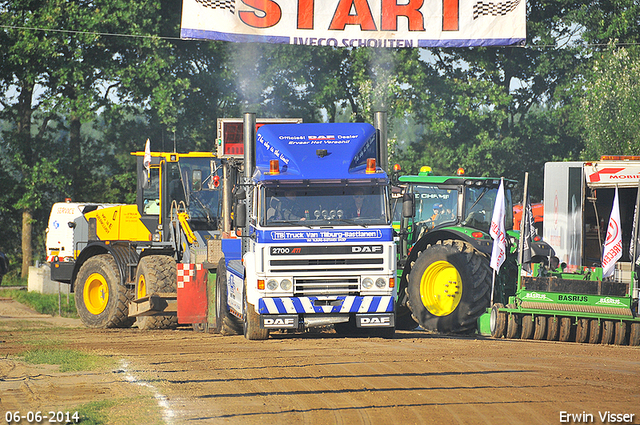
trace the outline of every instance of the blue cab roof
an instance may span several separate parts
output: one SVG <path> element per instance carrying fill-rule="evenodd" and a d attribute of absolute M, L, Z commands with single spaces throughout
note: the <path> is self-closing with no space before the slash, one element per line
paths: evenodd
<path fill-rule="evenodd" d="M 366 173 L 367 158 L 377 158 L 376 130 L 372 125 L 365 123 L 321 123 L 319 124 L 271 124 L 260 127 L 257 133 L 256 150 L 256 170 L 253 177 L 256 181 L 315 179 L 353 179 L 358 178 L 387 179 L 386 173 L 378 166 L 375 173 Z M 270 174 L 269 164 L 271 159 L 279 159 L 280 174 Z"/>

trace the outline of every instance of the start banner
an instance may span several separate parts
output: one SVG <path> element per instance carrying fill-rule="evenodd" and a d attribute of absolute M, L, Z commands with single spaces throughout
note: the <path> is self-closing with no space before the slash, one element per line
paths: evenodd
<path fill-rule="evenodd" d="M 205 39 L 238 42 L 253 42 L 342 47 L 386 47 L 395 48 L 418 47 L 458 47 L 524 45 L 526 38 L 526 0 L 483 1 L 475 0 L 183 0 L 181 39 Z"/>

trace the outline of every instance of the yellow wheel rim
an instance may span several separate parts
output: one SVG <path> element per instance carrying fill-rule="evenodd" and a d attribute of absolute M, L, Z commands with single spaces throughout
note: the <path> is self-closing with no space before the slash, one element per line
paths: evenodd
<path fill-rule="evenodd" d="M 456 268 L 448 262 L 444 261 L 438 261 L 431 264 L 425 271 L 421 279 L 420 286 L 420 294 L 422 302 L 431 314 L 438 316 L 445 316 L 450 314 L 456 309 L 460 302 L 462 295 L 462 280 Z"/>
<path fill-rule="evenodd" d="M 145 275 L 141 275 L 138 280 L 136 290 L 136 298 L 139 299 L 146 296 L 147 295 L 146 286 L 146 282 L 144 276 Z"/>
<path fill-rule="evenodd" d="M 85 283 L 83 291 L 83 301 L 88 311 L 92 314 L 97 315 L 102 313 L 105 309 L 109 300 L 109 287 L 104 277 L 98 273 L 92 273 Z"/>

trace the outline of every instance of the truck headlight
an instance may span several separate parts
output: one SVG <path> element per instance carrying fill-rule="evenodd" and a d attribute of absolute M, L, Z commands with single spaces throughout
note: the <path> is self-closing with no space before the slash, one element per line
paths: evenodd
<path fill-rule="evenodd" d="M 278 282 L 276 280 L 272 279 L 268 280 L 266 285 L 267 289 L 272 291 L 276 290 L 278 286 Z"/>
<path fill-rule="evenodd" d="M 385 279 L 380 277 L 381 278 L 376 279 L 376 280 L 375 284 L 377 288 L 383 288 L 387 286 L 386 281 Z"/>
<path fill-rule="evenodd" d="M 292 284 L 291 280 L 287 279 L 283 279 L 280 283 L 280 288 L 284 291 L 289 291 L 291 290 L 293 285 Z"/>
<path fill-rule="evenodd" d="M 367 278 L 363 279 L 361 284 L 363 289 L 370 289 L 372 288 L 374 283 L 372 279 L 368 277 L 365 277 Z"/>

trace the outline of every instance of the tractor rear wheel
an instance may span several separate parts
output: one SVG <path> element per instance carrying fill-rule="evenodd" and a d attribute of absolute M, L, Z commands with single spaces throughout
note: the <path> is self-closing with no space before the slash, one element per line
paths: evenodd
<path fill-rule="evenodd" d="M 103 254 L 89 258 L 81 267 L 78 273 L 75 285 L 75 301 L 78 314 L 84 325 L 91 328 L 117 328 L 130 327 L 136 319 L 128 318 L 128 306 L 134 294 L 123 285 L 120 284 L 120 274 L 114 258 L 109 254 Z"/>
<path fill-rule="evenodd" d="M 176 284 L 177 272 L 176 263 L 174 259 L 168 256 L 162 255 L 150 255 L 141 258 L 138 264 L 136 275 L 136 299 L 157 293 L 175 293 L 177 289 Z M 177 326 L 177 315 L 160 315 L 156 316 L 138 316 L 137 323 L 138 328 L 143 330 L 164 329 L 175 329 Z"/>
<path fill-rule="evenodd" d="M 242 333 L 242 326 L 238 319 L 230 313 L 227 301 L 227 281 L 225 259 L 221 258 L 218 264 L 216 276 L 216 290 L 215 295 L 216 321 L 215 332 L 224 335 L 238 335 Z"/>
<path fill-rule="evenodd" d="M 609 320 L 605 320 L 602 324 L 602 335 L 601 344 L 609 345 L 613 343 L 615 331 L 615 327 L 614 322 Z"/>
<path fill-rule="evenodd" d="M 557 317 L 553 316 L 548 316 L 547 319 L 547 332 L 546 339 L 550 341 L 557 341 L 559 336 L 559 320 Z"/>
<path fill-rule="evenodd" d="M 504 307 L 504 305 L 500 303 L 495 303 L 492 307 L 490 315 L 490 326 L 491 336 L 495 338 L 502 338 L 505 334 L 507 326 L 507 313 L 498 311 Z"/>
<path fill-rule="evenodd" d="M 421 327 L 427 330 L 445 333 L 466 333 L 475 331 L 478 319 L 486 310 L 490 304 L 491 276 L 487 257 L 475 250 L 470 244 L 456 240 L 445 240 L 429 246 L 421 252 L 411 268 L 408 278 L 408 305 Z"/>

